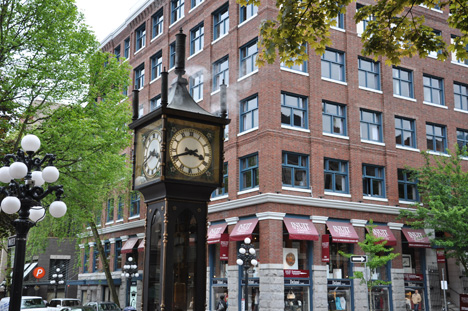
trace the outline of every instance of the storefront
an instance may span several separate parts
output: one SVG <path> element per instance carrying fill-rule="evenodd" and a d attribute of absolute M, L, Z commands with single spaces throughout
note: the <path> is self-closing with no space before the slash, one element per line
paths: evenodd
<path fill-rule="evenodd" d="M 428 302 L 425 272 L 426 268 L 425 253 L 425 249 L 431 247 L 429 239 L 423 229 L 402 228 L 403 235 L 402 244 L 402 256 L 404 273 L 405 293 L 405 304 L 410 306 L 413 311 L 417 303 L 420 311 L 428 310 L 427 306 Z"/>
<path fill-rule="evenodd" d="M 354 244 L 358 242 L 359 238 L 352 224 L 347 222 L 327 221 L 327 232 L 331 237 L 331 241 L 329 244 L 329 262 L 327 265 L 328 293 L 327 297 L 328 303 L 328 310 L 345 310 L 347 311 L 354 310 L 354 294 L 353 283 L 351 277 L 353 276 L 351 266 L 350 260 L 339 253 L 341 252 L 348 253 L 352 253 L 354 249 Z"/>
<path fill-rule="evenodd" d="M 311 268 L 313 256 L 313 241 L 319 240 L 319 235 L 315 227 L 310 219 L 306 218 L 285 217 L 283 221 L 284 222 L 283 231 L 283 257 L 284 279 L 284 311 L 308 311 L 312 310 L 311 302 L 312 300 L 312 289 Z"/>
<path fill-rule="evenodd" d="M 228 280 L 227 275 L 229 244 L 229 235 L 225 232 L 227 227 L 227 223 L 223 221 L 224 222 L 213 224 L 208 228 L 208 235 L 207 240 L 209 251 L 210 282 L 211 286 L 209 301 L 210 303 L 209 310 L 215 309 L 221 295 L 224 295 L 226 300 L 228 293 Z"/>

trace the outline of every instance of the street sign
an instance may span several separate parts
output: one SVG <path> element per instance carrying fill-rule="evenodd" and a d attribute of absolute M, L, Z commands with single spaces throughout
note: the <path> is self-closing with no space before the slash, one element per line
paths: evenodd
<path fill-rule="evenodd" d="M 42 267 L 36 267 L 33 271 L 33 276 L 37 279 L 39 279 L 45 276 L 45 269 Z"/>
<path fill-rule="evenodd" d="M 352 255 L 350 258 L 351 262 L 354 263 L 366 263 L 368 258 L 367 257 L 366 255 Z"/>
<path fill-rule="evenodd" d="M 15 242 L 16 236 L 10 236 L 12 237 L 8 237 L 8 248 L 15 247 Z"/>

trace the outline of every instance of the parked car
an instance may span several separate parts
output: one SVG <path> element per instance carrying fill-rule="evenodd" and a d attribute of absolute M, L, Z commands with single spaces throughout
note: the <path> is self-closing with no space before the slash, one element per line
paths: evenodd
<path fill-rule="evenodd" d="M 71 298 L 54 298 L 53 300 L 52 298 L 48 304 L 48 307 L 54 308 L 69 307 L 78 306 L 81 304 L 80 300 Z"/>
<path fill-rule="evenodd" d="M 21 300 L 21 305 L 20 307 L 22 311 L 48 311 L 48 309 L 42 298 L 38 296 L 23 296 Z M 10 297 L 5 297 L 0 300 L 0 310 L 8 310 L 8 309 L 10 302 Z"/>
<path fill-rule="evenodd" d="M 61 306 L 60 311 L 94 311 L 94 308 L 93 308 L 89 306 L 71 306 L 67 307 L 62 307 Z"/>
<path fill-rule="evenodd" d="M 89 302 L 84 305 L 87 306 L 91 307 L 95 310 L 93 311 L 122 311 L 121 308 L 119 308 L 117 304 L 113 302 Z"/>

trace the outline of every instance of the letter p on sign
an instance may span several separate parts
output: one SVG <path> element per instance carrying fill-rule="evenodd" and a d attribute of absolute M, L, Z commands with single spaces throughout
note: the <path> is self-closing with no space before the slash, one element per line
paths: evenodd
<path fill-rule="evenodd" d="M 39 279 L 45 276 L 45 269 L 41 267 L 36 267 L 33 271 L 33 276 L 38 279 Z"/>

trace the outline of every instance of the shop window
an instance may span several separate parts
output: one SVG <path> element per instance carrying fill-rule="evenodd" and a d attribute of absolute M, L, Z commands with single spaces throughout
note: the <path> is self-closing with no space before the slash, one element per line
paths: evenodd
<path fill-rule="evenodd" d="M 346 253 L 351 253 L 352 244 L 343 243 L 330 243 L 330 260 L 327 271 L 328 285 L 327 299 L 328 301 L 328 310 L 344 310 L 348 311 L 352 310 L 351 301 L 351 285 L 352 283 L 350 279 L 351 275 L 351 268 L 349 259 L 341 255 L 339 251 Z"/>

